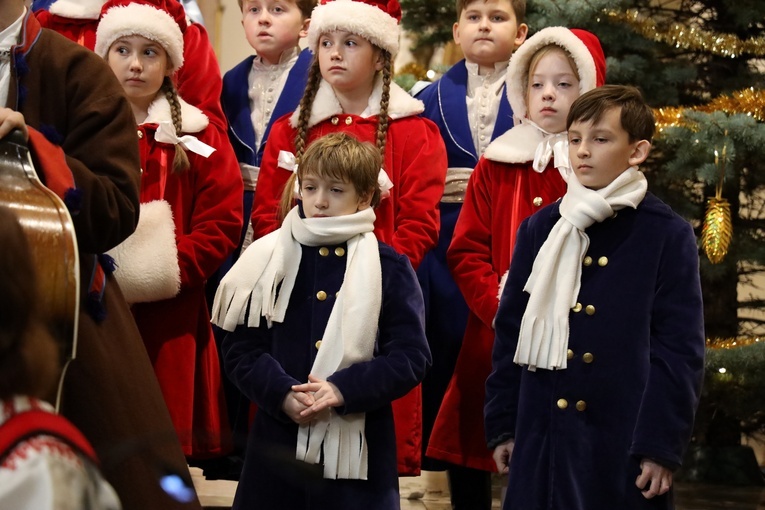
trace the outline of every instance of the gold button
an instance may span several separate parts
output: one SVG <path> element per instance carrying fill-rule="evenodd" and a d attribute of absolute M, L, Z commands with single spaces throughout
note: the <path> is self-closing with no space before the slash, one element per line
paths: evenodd
<path fill-rule="evenodd" d="M 588 256 L 586 256 L 583 260 L 583 265 L 585 266 L 589 266 L 591 265 L 593 261 L 592 257 Z"/>
<path fill-rule="evenodd" d="M 345 120 L 345 124 L 347 125 L 351 125 L 353 121 L 352 118 L 353 117 L 348 116 Z"/>
<path fill-rule="evenodd" d="M 593 354 L 588 352 L 582 355 L 582 359 L 584 363 L 592 363 L 594 360 L 594 358 Z"/>
<path fill-rule="evenodd" d="M 575 306 L 572 309 L 573 312 L 577 313 L 581 311 L 582 309 L 582 304 L 578 302 L 577 302 Z"/>
<path fill-rule="evenodd" d="M 141 139 L 144 137 L 144 133 L 140 130 L 138 130 L 137 133 L 138 138 Z"/>
<path fill-rule="evenodd" d="M 334 251 L 335 255 L 339 257 L 343 257 L 345 254 L 345 249 L 341 247 L 337 247 Z"/>
<path fill-rule="evenodd" d="M 581 400 L 576 403 L 576 409 L 581 412 L 586 410 L 587 405 L 585 401 Z"/>
<path fill-rule="evenodd" d="M 338 117 L 332 117 L 331 122 L 334 126 L 338 125 L 339 121 Z"/>
<path fill-rule="evenodd" d="M 317 350 L 321 347 L 322 341 L 323 340 L 319 340 L 315 342 L 315 347 Z"/>
<path fill-rule="evenodd" d="M 569 360 L 573 359 L 574 355 L 574 354 L 573 350 L 569 349 L 567 351 L 567 359 Z"/>
<path fill-rule="evenodd" d="M 329 249 L 326 247 L 321 247 L 319 250 L 320 257 L 321 256 L 328 256 L 329 252 Z"/>
<path fill-rule="evenodd" d="M 595 313 L 595 307 L 592 305 L 587 305 L 585 309 L 586 314 L 589 315 L 594 315 Z"/>
<path fill-rule="evenodd" d="M 563 399 L 560 399 L 557 401 L 557 405 L 559 409 L 565 409 L 568 407 L 568 403 L 567 400 Z"/>
<path fill-rule="evenodd" d="M 540 196 L 533 198 L 533 205 L 538 207 L 542 205 L 543 201 L 542 197 L 538 197 Z"/>
<path fill-rule="evenodd" d="M 317 291 L 316 297 L 319 301 L 323 301 L 326 300 L 327 297 L 327 293 L 324 291 L 319 291 L 318 293 Z"/>
<path fill-rule="evenodd" d="M 605 267 L 608 263 L 608 258 L 604 256 L 598 259 L 598 265 L 601 267 Z"/>

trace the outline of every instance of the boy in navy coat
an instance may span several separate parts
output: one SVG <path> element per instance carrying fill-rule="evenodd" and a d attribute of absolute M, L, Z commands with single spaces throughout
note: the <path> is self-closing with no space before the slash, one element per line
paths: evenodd
<path fill-rule="evenodd" d="M 431 430 L 453 372 L 466 327 L 468 308 L 447 267 L 446 254 L 462 204 L 468 179 L 478 160 L 490 142 L 513 126 L 513 113 L 505 93 L 506 70 L 512 53 L 525 39 L 528 29 L 524 22 L 526 6 L 525 0 L 457 0 L 458 21 L 453 26 L 454 40 L 466 57 L 448 70 L 440 79 L 416 95 L 425 105 L 424 116 L 437 124 L 447 149 L 448 165 L 445 192 L 440 204 L 441 222 L 438 246 L 427 255 L 418 272 L 426 302 L 426 325 L 428 339 L 434 359 L 433 369 L 423 383 L 423 454 L 427 447 Z M 429 470 L 448 469 L 454 508 L 489 508 L 491 504 L 490 472 L 455 465 L 423 455 L 423 469 Z"/>
<path fill-rule="evenodd" d="M 648 157 L 654 128 L 653 114 L 636 89 L 622 86 L 605 86 L 582 95 L 573 103 L 567 120 L 570 164 L 567 193 L 560 202 L 547 206 L 522 223 L 497 315 L 492 372 L 486 383 L 485 428 L 499 471 L 510 476 L 504 508 L 572 509 L 673 509 L 672 472 L 679 467 L 690 437 L 703 376 L 704 350 L 703 314 L 696 242 L 691 226 L 647 190 L 646 178 L 636 168 Z"/>

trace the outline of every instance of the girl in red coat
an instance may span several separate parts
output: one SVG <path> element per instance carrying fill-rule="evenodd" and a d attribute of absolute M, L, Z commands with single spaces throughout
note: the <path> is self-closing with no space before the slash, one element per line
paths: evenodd
<path fill-rule="evenodd" d="M 571 103 L 581 94 L 603 84 L 605 79 L 605 58 L 597 37 L 587 31 L 549 26 L 530 38 L 512 55 L 507 76 L 507 95 L 516 119 L 516 125 L 491 143 L 471 175 L 464 202 L 447 255 L 448 264 L 470 310 L 467 327 L 455 371 L 436 419 L 427 452 L 427 456 L 476 469 L 495 471 L 496 467 L 485 441 L 483 418 L 484 384 L 491 370 L 491 354 L 494 337 L 493 321 L 498 308 L 500 280 L 509 268 L 517 230 L 523 220 L 537 210 L 561 197 L 566 189 L 561 173 L 568 164 L 567 152 L 565 122 Z"/>
<path fill-rule="evenodd" d="M 392 60 L 398 50 L 400 7 L 397 0 L 325 0 L 313 10 L 307 40 L 315 58 L 310 71 L 306 91 L 296 112 L 279 120 L 273 125 L 262 161 L 252 217 L 255 240 L 279 227 L 279 202 L 284 187 L 307 146 L 318 138 L 332 132 L 345 131 L 363 141 L 375 143 L 383 156 L 383 169 L 393 187 L 376 210 L 375 233 L 378 238 L 409 258 L 416 269 L 426 252 L 436 246 L 439 227 L 439 202 L 442 196 L 447 165 L 445 147 L 435 124 L 417 115 L 424 110 L 423 104 L 392 82 Z M 394 403 L 399 451 L 399 469 L 402 474 L 419 474 L 421 431 L 421 400 L 419 386 L 404 399 Z"/>
<path fill-rule="evenodd" d="M 208 128 L 208 117 L 179 97 L 169 76 L 183 64 L 183 38 L 180 28 L 169 12 L 151 5 L 119 0 L 110 0 L 97 29 L 95 52 L 106 59 L 128 96 L 138 125 L 142 168 L 140 222 L 135 234 L 113 252 L 118 266 L 115 273 L 128 301 L 134 303 L 132 310 L 153 365 L 185 454 L 190 457 L 201 458 L 227 453 L 229 434 L 222 392 L 220 369 L 205 296 L 205 282 L 236 246 L 242 223 L 242 184 L 237 164 L 230 151 L 216 149 L 228 143 L 217 129 Z"/>

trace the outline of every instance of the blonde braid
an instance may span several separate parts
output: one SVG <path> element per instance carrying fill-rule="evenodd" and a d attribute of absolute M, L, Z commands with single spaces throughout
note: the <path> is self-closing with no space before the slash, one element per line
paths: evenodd
<path fill-rule="evenodd" d="M 181 107 L 175 87 L 169 77 L 165 77 L 162 87 L 165 95 L 170 105 L 172 120 L 177 135 L 180 136 L 182 131 L 182 122 Z M 180 173 L 189 169 L 190 165 L 188 157 L 183 147 L 179 144 L 175 144 L 175 153 L 173 163 L 173 173 Z"/>
<path fill-rule="evenodd" d="M 383 78 L 381 99 L 380 104 L 380 111 L 378 117 L 378 123 L 376 135 L 376 144 L 381 154 L 384 165 L 385 157 L 385 147 L 387 139 L 387 134 L 389 122 L 388 111 L 390 95 L 390 87 L 392 76 L 392 65 L 391 54 L 387 51 L 383 50 L 382 54 L 383 58 L 383 63 L 382 74 Z"/>
<path fill-rule="evenodd" d="M 310 116 L 314 99 L 318 90 L 321 78 L 321 74 L 318 60 L 315 56 L 309 72 L 306 89 L 299 105 L 300 113 L 298 118 L 297 131 L 294 143 L 295 145 L 295 158 L 298 165 L 307 145 Z"/>

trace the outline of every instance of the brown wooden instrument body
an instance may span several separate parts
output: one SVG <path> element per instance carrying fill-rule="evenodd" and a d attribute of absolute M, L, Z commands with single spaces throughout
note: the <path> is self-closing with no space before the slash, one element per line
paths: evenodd
<path fill-rule="evenodd" d="M 74 227 L 70 214 L 63 202 L 56 194 L 42 184 L 34 167 L 26 144 L 20 132 L 15 131 L 0 141 L 0 205 L 8 208 L 16 214 L 28 238 L 37 271 L 38 291 L 41 313 L 49 322 L 55 337 L 62 342 L 64 362 L 75 358 L 79 307 L 79 258 Z"/>

